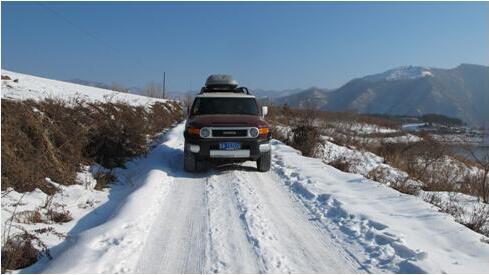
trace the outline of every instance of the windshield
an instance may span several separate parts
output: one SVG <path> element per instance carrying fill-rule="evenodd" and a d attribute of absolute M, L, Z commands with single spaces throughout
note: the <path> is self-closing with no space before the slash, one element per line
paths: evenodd
<path fill-rule="evenodd" d="M 258 115 L 258 109 L 255 98 L 222 98 L 212 97 L 206 98 L 202 97 L 200 98 L 196 98 L 194 103 L 192 109 L 191 115 L 199 115 L 222 114 L 237 114 Z"/>

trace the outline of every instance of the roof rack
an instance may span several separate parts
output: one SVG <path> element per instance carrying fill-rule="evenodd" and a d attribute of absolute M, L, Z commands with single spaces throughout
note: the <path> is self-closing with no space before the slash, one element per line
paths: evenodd
<path fill-rule="evenodd" d="M 251 95 L 250 91 L 245 87 L 234 87 L 226 85 L 221 85 L 223 86 L 218 86 L 202 87 L 200 93 L 198 94 L 208 93 L 221 92 L 240 93 Z"/>

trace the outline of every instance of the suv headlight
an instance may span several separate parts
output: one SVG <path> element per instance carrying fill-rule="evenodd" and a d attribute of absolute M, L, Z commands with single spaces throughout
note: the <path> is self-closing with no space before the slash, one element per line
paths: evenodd
<path fill-rule="evenodd" d="M 209 128 L 205 127 L 204 127 L 200 129 L 200 135 L 202 138 L 206 138 L 210 136 L 211 133 Z"/>
<path fill-rule="evenodd" d="M 258 137 L 259 133 L 259 132 L 258 128 L 250 128 L 249 132 L 250 136 L 254 138 Z"/>

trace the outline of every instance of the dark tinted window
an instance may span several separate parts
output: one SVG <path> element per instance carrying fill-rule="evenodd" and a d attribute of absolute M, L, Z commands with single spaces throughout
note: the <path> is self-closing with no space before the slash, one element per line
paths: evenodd
<path fill-rule="evenodd" d="M 194 115 L 221 114 L 239 114 L 258 115 L 258 110 L 255 98 L 211 98 L 213 97 L 206 98 L 200 97 L 202 98 L 196 98 L 193 106 L 191 114 Z"/>

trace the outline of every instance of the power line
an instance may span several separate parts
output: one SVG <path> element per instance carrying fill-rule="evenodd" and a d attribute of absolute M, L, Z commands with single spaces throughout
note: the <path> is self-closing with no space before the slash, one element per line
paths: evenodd
<path fill-rule="evenodd" d="M 48 6 L 41 2 L 34 2 L 37 4 L 41 7 L 45 9 L 58 17 L 67 23 L 80 32 L 89 37 L 98 43 L 102 45 L 113 53 L 117 52 L 121 53 L 123 53 L 110 45 L 105 41 L 101 39 L 94 34 L 88 31 L 79 25 L 75 23 L 67 17 L 60 12 Z M 164 72 L 163 89 L 163 97 L 167 96 L 166 95 L 166 72 Z M 140 67 L 145 67 L 151 71 L 153 70 L 151 69 L 145 65 L 137 58 L 136 57 L 137 63 L 139 63 Z"/>
<path fill-rule="evenodd" d="M 37 4 L 41 7 L 47 10 L 61 19 L 82 33 L 91 38 L 95 41 L 101 44 L 102 44 L 110 50 L 115 52 L 117 50 L 111 46 L 101 39 L 100 40 L 97 36 L 86 30 L 82 27 L 72 21 L 61 13 L 54 9 L 48 6 L 41 2 L 34 2 Z"/>

